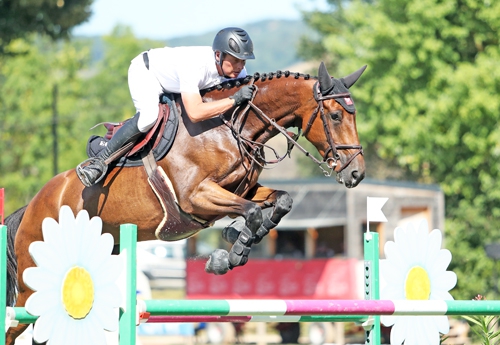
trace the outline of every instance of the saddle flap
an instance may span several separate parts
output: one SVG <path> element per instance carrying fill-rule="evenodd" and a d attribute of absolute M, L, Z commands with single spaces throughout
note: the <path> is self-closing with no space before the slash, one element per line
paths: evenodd
<path fill-rule="evenodd" d="M 159 112 L 157 120 L 152 128 L 148 131 L 146 135 L 143 139 L 138 141 L 127 155 L 128 156 L 134 155 L 136 153 L 146 145 L 147 143 L 152 142 L 152 149 L 156 148 L 159 143 L 170 113 L 170 109 L 168 104 L 159 103 Z"/>

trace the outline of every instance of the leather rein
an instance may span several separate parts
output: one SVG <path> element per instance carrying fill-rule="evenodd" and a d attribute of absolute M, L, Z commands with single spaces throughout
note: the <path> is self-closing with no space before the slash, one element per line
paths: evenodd
<path fill-rule="evenodd" d="M 251 108 L 264 118 L 277 130 L 286 137 L 288 144 L 286 153 L 280 157 L 277 153 L 275 149 L 265 144 L 261 143 L 242 137 L 240 132 L 236 128 L 236 122 L 239 117 L 237 111 L 239 107 L 235 109 L 231 117 L 231 121 L 227 121 L 223 116 L 219 116 L 222 120 L 231 130 L 233 134 L 238 141 L 240 150 L 244 151 L 245 155 L 262 168 L 268 168 L 264 165 L 280 163 L 288 154 L 289 158 L 294 145 L 303 153 L 317 164 L 325 176 L 331 176 L 340 161 L 340 156 L 338 150 L 356 149 L 357 150 L 340 168 L 337 173 L 343 171 L 354 159 L 358 154 L 363 154 L 363 150 L 361 145 L 336 145 L 328 129 L 328 124 L 324 109 L 323 101 L 337 98 L 350 97 L 350 92 L 327 95 L 322 95 L 320 89 L 319 82 L 316 82 L 314 89 L 314 97 L 318 104 L 317 108 L 313 112 L 304 131 L 303 136 L 309 131 L 319 112 L 329 147 L 326 151 L 322 161 L 318 160 L 308 151 L 297 142 L 297 140 L 301 134 L 300 131 L 296 134 L 288 131 L 283 127 L 276 123 L 276 121 L 268 116 L 252 102 L 258 90 L 256 84 L 252 100 L 247 102 L 247 106 L 240 114 L 242 114 L 241 118 L 248 113 L 249 109 Z M 269 161 L 265 159 L 262 150 L 264 147 L 270 149 L 275 155 L 277 159 Z M 253 84 L 254 78 L 250 83 Z M 325 164 L 327 169 L 323 168 Z M 331 157 L 327 156 L 331 153 Z"/>

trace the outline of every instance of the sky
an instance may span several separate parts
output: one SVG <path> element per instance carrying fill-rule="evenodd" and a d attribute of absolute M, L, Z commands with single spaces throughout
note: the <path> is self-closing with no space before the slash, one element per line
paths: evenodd
<path fill-rule="evenodd" d="M 205 0 L 94 0 L 92 7 L 92 14 L 88 22 L 74 28 L 73 34 L 87 36 L 103 35 L 110 34 L 113 28 L 119 23 L 131 27 L 134 34 L 137 38 L 163 39 L 202 34 L 229 26 L 245 27 L 245 24 L 252 23 L 267 19 L 301 19 L 300 9 L 308 10 L 317 9 L 325 10 L 328 6 L 326 0 Z"/>

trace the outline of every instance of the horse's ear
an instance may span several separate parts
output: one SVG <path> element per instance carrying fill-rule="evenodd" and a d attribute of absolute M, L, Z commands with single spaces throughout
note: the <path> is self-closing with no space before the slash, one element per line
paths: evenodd
<path fill-rule="evenodd" d="M 363 67 L 347 76 L 340 79 L 344 85 L 348 88 L 350 88 L 359 78 L 365 70 L 367 67 L 367 65 L 363 66 Z"/>
<path fill-rule="evenodd" d="M 321 92 L 323 95 L 328 94 L 333 87 L 333 82 L 326 68 L 325 64 L 321 61 L 318 72 L 318 76 L 320 87 Z"/>

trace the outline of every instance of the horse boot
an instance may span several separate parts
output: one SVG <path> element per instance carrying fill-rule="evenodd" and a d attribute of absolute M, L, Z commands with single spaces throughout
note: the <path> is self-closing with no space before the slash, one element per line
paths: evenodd
<path fill-rule="evenodd" d="M 254 236 L 253 243 L 256 244 L 260 243 L 263 238 L 268 234 L 270 230 L 276 228 L 278 224 L 273 222 L 269 217 L 266 217 Z"/>
<path fill-rule="evenodd" d="M 242 223 L 243 226 L 239 234 L 230 251 L 228 256 L 229 264 L 230 269 L 231 269 L 237 266 L 242 266 L 247 263 L 249 254 L 252 246 L 254 237 L 250 229 Z"/>
<path fill-rule="evenodd" d="M 139 131 L 138 126 L 139 112 L 134 117 L 129 120 L 124 122 L 122 126 L 117 131 L 108 142 L 106 147 L 95 157 L 90 158 L 76 166 L 76 172 L 80 180 L 86 187 L 90 187 L 103 179 L 107 171 L 109 162 L 105 161 L 127 144 L 135 142 L 138 138 L 143 133 Z M 113 158 L 113 160 L 119 157 L 120 155 Z M 126 152 L 125 150 L 122 154 Z"/>
<path fill-rule="evenodd" d="M 236 266 L 243 266 L 248 260 L 248 256 L 250 252 L 253 237 L 250 229 L 246 226 L 244 221 L 240 220 L 236 220 L 224 228 L 222 232 L 222 236 L 224 240 L 233 245 L 229 253 L 225 250 L 221 249 L 217 249 L 212 252 L 205 266 L 205 272 L 219 275 L 223 275 Z"/>

